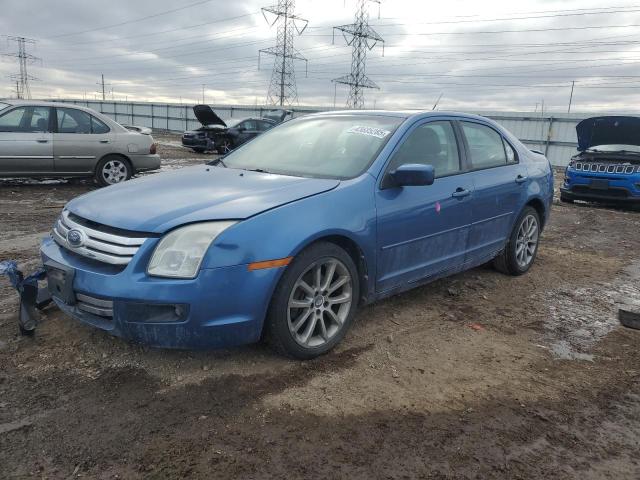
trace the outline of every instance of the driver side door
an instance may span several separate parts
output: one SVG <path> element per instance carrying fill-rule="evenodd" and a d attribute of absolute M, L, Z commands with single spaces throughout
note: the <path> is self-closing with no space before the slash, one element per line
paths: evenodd
<path fill-rule="evenodd" d="M 468 242 L 471 219 L 470 203 L 473 196 L 473 183 L 470 175 L 464 167 L 463 148 L 453 123 L 447 120 L 421 122 L 407 133 L 392 155 L 376 194 L 377 222 L 377 265 L 376 292 L 381 293 L 408 288 L 415 284 L 463 270 Z M 432 185 L 396 187 L 388 181 L 388 174 L 403 164 L 420 164 L 433 165 L 436 179 Z"/>

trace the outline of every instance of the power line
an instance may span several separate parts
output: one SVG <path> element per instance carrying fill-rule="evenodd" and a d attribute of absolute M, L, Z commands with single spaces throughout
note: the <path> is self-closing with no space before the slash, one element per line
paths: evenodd
<path fill-rule="evenodd" d="M 148 19 L 157 17 L 183 10 L 204 4 L 209 3 L 214 0 L 203 0 L 181 7 L 163 11 L 153 14 L 122 22 L 85 30 L 76 32 L 71 32 L 48 37 L 52 39 L 82 34 L 105 30 L 143 21 Z"/>
<path fill-rule="evenodd" d="M 331 80 L 336 84 L 342 84 L 350 86 L 350 91 L 347 103 L 348 108 L 362 109 L 364 106 L 364 89 L 379 89 L 379 87 L 371 80 L 366 76 L 366 61 L 367 51 L 372 49 L 379 43 L 383 43 L 383 55 L 384 53 L 384 41 L 380 35 L 369 25 L 369 13 L 367 7 L 367 1 L 375 2 L 379 5 L 381 0 L 358 0 L 357 8 L 355 18 L 355 22 L 352 24 L 334 27 L 334 32 L 336 30 L 341 31 L 348 45 L 352 47 L 352 54 L 351 73 L 341 77 Z"/>
<path fill-rule="evenodd" d="M 259 50 L 259 64 L 261 54 L 274 56 L 274 62 L 271 79 L 267 96 L 267 103 L 274 105 L 291 105 L 298 102 L 297 89 L 294 64 L 296 60 L 307 63 L 307 59 L 295 48 L 293 40 L 295 35 L 301 35 L 308 25 L 308 21 L 295 15 L 295 0 L 279 0 L 277 6 L 267 7 L 262 9 L 265 19 L 272 26 L 277 25 L 277 33 L 276 46 Z M 275 15 L 275 19 L 270 23 L 267 14 Z"/>
<path fill-rule="evenodd" d="M 4 56 L 17 58 L 19 65 L 19 73 L 8 76 L 11 80 L 16 82 L 16 96 L 20 99 L 31 99 L 31 95 L 29 81 L 36 80 L 38 78 L 29 75 L 27 66 L 42 59 L 27 53 L 26 44 L 35 45 L 36 40 L 20 36 L 8 36 L 7 40 L 16 42 L 17 46 L 17 52 L 15 53 L 3 54 Z"/>

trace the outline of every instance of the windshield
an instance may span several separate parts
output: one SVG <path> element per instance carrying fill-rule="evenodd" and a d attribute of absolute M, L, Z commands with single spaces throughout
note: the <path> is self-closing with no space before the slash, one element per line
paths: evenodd
<path fill-rule="evenodd" d="M 594 146 L 588 149 L 588 151 L 599 152 L 619 152 L 624 151 L 632 153 L 640 153 L 640 146 L 635 145 L 614 144 L 610 145 L 600 145 Z"/>
<path fill-rule="evenodd" d="M 356 177 L 365 171 L 396 129 L 404 119 L 395 117 L 355 115 L 335 115 L 303 118 L 287 122 L 258 137 L 225 157 L 224 162 L 227 167 L 251 170 L 257 170 L 286 175 L 344 179 Z"/>
<path fill-rule="evenodd" d="M 9 107 L 9 104 L 8 104 L 1 102 L 0 103 L 0 111 L 1 111 L 6 108 Z"/>

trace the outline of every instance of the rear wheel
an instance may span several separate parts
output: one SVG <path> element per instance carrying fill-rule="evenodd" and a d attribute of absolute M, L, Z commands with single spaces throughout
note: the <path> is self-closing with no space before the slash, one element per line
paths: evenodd
<path fill-rule="evenodd" d="M 494 259 L 494 267 L 499 271 L 506 274 L 517 276 L 526 273 L 530 268 L 534 262 L 538 249 L 539 239 L 541 224 L 539 214 L 534 208 L 527 206 L 520 215 L 516 221 L 512 232 L 503 251 Z"/>
<path fill-rule="evenodd" d="M 359 295 L 359 279 L 356 266 L 350 256 L 341 248 L 334 244 L 325 242 L 313 245 L 299 254 L 287 268 L 282 277 L 275 292 L 269 309 L 266 327 L 268 341 L 278 352 L 291 357 L 304 360 L 313 358 L 328 352 L 343 339 L 353 320 L 357 307 Z"/>
<path fill-rule="evenodd" d="M 123 182 L 130 179 L 133 173 L 133 171 L 129 161 L 120 156 L 112 155 L 108 155 L 101 160 L 97 165 L 94 178 L 102 186 L 108 186 Z"/>

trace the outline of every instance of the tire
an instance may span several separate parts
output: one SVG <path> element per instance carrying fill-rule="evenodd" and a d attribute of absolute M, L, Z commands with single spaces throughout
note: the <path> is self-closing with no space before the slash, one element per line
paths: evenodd
<path fill-rule="evenodd" d="M 232 139 L 228 137 L 223 137 L 220 141 L 219 145 L 216 146 L 216 150 L 220 155 L 224 155 L 228 153 L 232 150 L 233 150 L 234 146 Z"/>
<path fill-rule="evenodd" d="M 287 267 L 273 295 L 267 316 L 265 336 L 268 343 L 278 352 L 286 356 L 301 360 L 308 360 L 329 352 L 344 338 L 352 323 L 357 309 L 360 289 L 358 270 L 352 259 L 343 249 L 332 243 L 320 242 L 309 247 L 296 256 L 292 263 Z M 319 266 L 320 282 L 316 281 Z"/>
<path fill-rule="evenodd" d="M 538 213 L 534 208 L 527 206 L 521 213 L 516 222 L 503 251 L 494 259 L 493 264 L 495 269 L 507 275 L 518 276 L 524 274 L 530 269 L 534 262 L 537 255 L 539 244 L 541 220 Z M 525 249 L 524 254 L 520 247 L 523 243 L 523 234 L 526 244 L 521 248 Z M 535 236 L 532 232 L 532 221 L 535 225 Z"/>
<path fill-rule="evenodd" d="M 97 183 L 102 186 L 107 186 L 121 183 L 130 179 L 133 173 L 132 166 L 128 160 L 118 155 L 107 155 L 99 161 L 95 171 L 94 177 Z"/>
<path fill-rule="evenodd" d="M 194 148 L 192 149 L 195 153 L 202 154 L 206 151 L 205 150 L 204 148 Z"/>
<path fill-rule="evenodd" d="M 569 197 L 562 193 L 560 193 L 560 200 L 561 202 L 573 204 L 574 203 L 574 199 Z"/>

